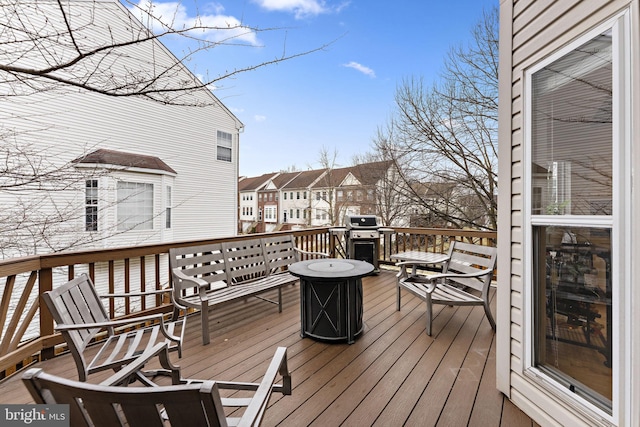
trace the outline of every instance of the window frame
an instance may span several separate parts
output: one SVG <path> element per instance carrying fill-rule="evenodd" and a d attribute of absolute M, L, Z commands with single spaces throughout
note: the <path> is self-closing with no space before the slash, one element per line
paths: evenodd
<path fill-rule="evenodd" d="M 165 188 L 165 229 L 172 229 L 172 206 L 173 208 L 172 201 L 172 185 L 166 185 Z"/>
<path fill-rule="evenodd" d="M 85 204 L 84 227 L 84 232 L 95 232 L 99 231 L 99 220 L 98 216 L 99 206 L 99 183 L 98 179 L 85 179 Z M 93 221 L 89 221 L 89 216 L 93 217 Z M 90 192 L 94 194 L 89 195 Z"/>
<path fill-rule="evenodd" d="M 233 161 L 233 134 L 231 133 L 220 130 L 217 130 L 216 135 L 216 160 L 221 161 L 232 163 Z"/>
<path fill-rule="evenodd" d="M 598 25 L 552 54 L 547 56 L 523 72 L 524 92 L 523 112 L 524 116 L 524 134 L 523 167 L 524 175 L 522 212 L 523 216 L 523 266 L 524 298 L 522 307 L 524 312 L 523 373 L 530 380 L 538 384 L 568 405 L 578 405 L 591 416 L 603 418 L 617 425 L 624 411 L 630 414 L 631 401 L 624 391 L 631 388 L 624 382 L 629 380 L 630 349 L 623 344 L 631 341 L 631 328 L 624 325 L 631 315 L 631 298 L 624 298 L 631 288 L 631 239 L 625 236 L 631 229 L 631 200 L 625 200 L 631 192 L 631 89 L 631 40 L 629 11 L 625 10 Z M 613 91 L 612 148 L 613 152 L 612 165 L 613 182 L 612 197 L 613 215 L 532 215 L 534 198 L 532 165 L 532 82 L 534 74 L 608 30 L 612 30 L 612 83 Z M 546 373 L 535 365 L 535 317 L 536 311 L 533 278 L 533 228 L 541 226 L 589 227 L 610 228 L 611 235 L 612 304 L 614 308 L 612 317 L 613 327 L 611 353 L 612 365 L 612 392 L 611 413 L 560 385 L 559 381 Z"/>

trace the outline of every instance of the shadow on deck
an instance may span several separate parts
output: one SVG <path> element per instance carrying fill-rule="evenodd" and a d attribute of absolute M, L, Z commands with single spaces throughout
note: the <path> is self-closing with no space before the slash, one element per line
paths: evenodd
<path fill-rule="evenodd" d="M 426 335 L 423 303 L 408 294 L 403 294 L 403 307 L 399 313 L 395 308 L 395 275 L 383 270 L 379 275 L 364 278 L 364 331 L 354 344 L 331 344 L 300 337 L 299 298 L 298 285 L 283 290 L 284 311 L 279 314 L 273 306 L 255 299 L 224 307 L 210 315 L 211 345 L 201 346 L 199 318 L 193 315 L 188 321 L 182 360 L 173 354 L 173 361 L 181 365 L 183 377 L 243 381 L 259 381 L 277 346 L 288 346 L 289 367 L 292 373 L 293 393 L 290 397 L 274 394 L 263 421 L 263 426 L 340 426 L 398 426 L 402 425 L 485 426 L 531 426 L 536 424 L 495 389 L 495 336 L 484 316 L 482 308 L 436 306 L 433 338 Z M 0 383 L 0 400 L 4 403 L 33 403 L 17 374 Z M 36 364 L 52 374 L 77 379 L 75 366 L 69 354 Z M 89 381 L 97 382 L 105 376 L 96 374 Z"/>

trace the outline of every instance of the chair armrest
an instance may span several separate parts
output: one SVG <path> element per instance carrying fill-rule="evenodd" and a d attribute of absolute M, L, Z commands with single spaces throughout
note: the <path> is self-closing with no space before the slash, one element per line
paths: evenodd
<path fill-rule="evenodd" d="M 129 293 L 115 294 L 104 294 L 98 296 L 101 298 L 116 298 L 137 297 L 155 295 L 167 293 L 173 291 L 173 288 L 164 288 L 166 289 L 155 290 L 140 292 Z"/>
<path fill-rule="evenodd" d="M 301 249 L 294 247 L 294 250 L 299 253 L 307 255 L 315 255 L 327 258 L 329 257 L 329 254 L 321 252 L 317 252 L 301 250 Z"/>
<path fill-rule="evenodd" d="M 427 294 L 431 294 L 436 288 L 436 282 L 441 279 L 452 278 L 478 278 L 493 273 L 493 269 L 487 269 L 479 272 L 466 274 L 462 273 L 440 273 L 427 276 L 420 276 L 416 275 L 408 276 L 400 276 L 400 272 L 398 275 L 399 284 L 402 284 L 403 279 L 411 282 L 412 283 L 420 283 L 425 285 L 425 290 Z"/>
<path fill-rule="evenodd" d="M 291 379 L 287 364 L 287 351 L 286 347 L 278 347 L 267 370 L 250 403 L 239 422 L 237 427 L 259 425 L 259 421 L 262 417 L 267 406 L 272 389 L 273 390 L 279 389 L 284 395 L 291 395 Z M 279 372 L 283 379 L 283 384 L 281 388 L 273 385 Z"/>
<path fill-rule="evenodd" d="M 440 273 L 428 276 L 431 279 L 435 280 L 443 278 L 452 278 L 450 277 L 459 278 L 477 278 L 485 276 L 489 274 L 493 274 L 493 269 L 487 269 L 473 273 Z"/>
<path fill-rule="evenodd" d="M 55 326 L 55 329 L 59 331 L 98 328 L 115 327 L 150 321 L 159 321 L 164 324 L 164 316 L 161 314 L 157 314 L 153 315 L 150 315 L 133 318 L 111 320 L 107 322 L 88 323 L 80 324 L 59 324 Z"/>

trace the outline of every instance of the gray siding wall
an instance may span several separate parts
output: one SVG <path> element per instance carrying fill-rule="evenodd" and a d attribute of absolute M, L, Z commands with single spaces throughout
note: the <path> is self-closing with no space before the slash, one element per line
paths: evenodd
<path fill-rule="evenodd" d="M 574 405 L 564 404 L 558 399 L 551 396 L 541 387 L 541 383 L 523 372 L 527 348 L 525 333 L 527 309 L 524 294 L 525 261 L 523 257 L 524 231 L 523 199 L 525 190 L 523 156 L 524 152 L 523 79 L 526 70 L 620 11 L 632 5 L 632 29 L 637 40 L 638 1 L 622 0 L 501 0 L 500 117 L 499 145 L 500 167 L 499 231 L 499 253 L 500 275 L 498 285 L 497 385 L 515 404 L 542 425 L 601 425 L 602 420 L 596 420 L 583 413 Z M 634 420 L 627 420 L 624 425 L 639 425 L 638 416 Z M 637 68 L 633 76 L 637 82 Z"/>

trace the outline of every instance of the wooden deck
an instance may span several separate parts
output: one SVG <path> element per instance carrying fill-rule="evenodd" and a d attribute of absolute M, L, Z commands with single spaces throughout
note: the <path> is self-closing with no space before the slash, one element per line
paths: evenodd
<path fill-rule="evenodd" d="M 436 307 L 433 338 L 426 335 L 423 303 L 408 294 L 403 294 L 403 307 L 399 313 L 395 308 L 395 275 L 383 270 L 380 274 L 363 279 L 365 330 L 353 345 L 324 343 L 300 337 L 299 300 L 298 286 L 287 287 L 283 293 L 284 306 L 281 314 L 271 305 L 255 299 L 227 306 L 211 314 L 212 341 L 210 345 L 202 346 L 198 316 L 189 317 L 183 359 L 172 358 L 182 368 L 183 377 L 258 382 L 277 346 L 288 346 L 289 367 L 292 373 L 293 392 L 291 396 L 273 395 L 263 426 L 370 426 L 431 425 L 454 426 L 532 426 L 537 425 L 495 389 L 495 336 L 484 316 L 482 307 Z M 17 374 L 0 383 L 0 402 L 5 403 L 33 403 Z M 69 354 L 37 364 L 48 372 L 70 378 L 77 378 L 74 364 Z M 103 377 L 97 374 L 89 378 L 92 383 Z"/>

